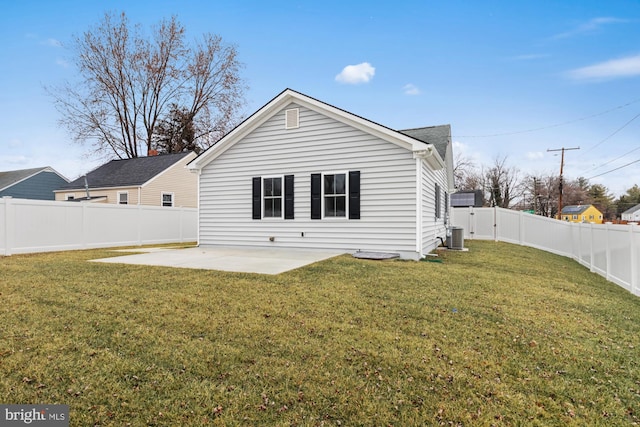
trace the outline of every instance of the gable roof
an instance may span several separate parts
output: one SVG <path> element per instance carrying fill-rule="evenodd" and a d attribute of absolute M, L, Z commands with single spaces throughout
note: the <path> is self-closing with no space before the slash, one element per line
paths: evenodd
<path fill-rule="evenodd" d="M 446 156 L 447 149 L 451 140 L 451 126 L 447 124 L 448 125 L 442 125 L 409 129 L 398 131 L 404 134 L 428 144 L 432 144 L 436 149 L 443 160 Z"/>
<path fill-rule="evenodd" d="M 423 157 L 433 168 L 440 168 L 445 167 L 445 160 L 446 147 L 442 154 L 433 142 L 442 143 L 442 136 L 446 133 L 450 134 L 450 125 L 444 125 L 410 130 L 407 132 L 422 130 L 418 132 L 412 132 L 424 139 L 392 129 L 290 89 L 286 89 L 258 110 L 239 125 L 189 163 L 187 167 L 192 170 L 197 170 L 201 169 L 245 136 L 258 127 L 290 103 L 295 103 L 310 109 L 318 111 L 332 118 L 402 147 L 415 153 L 416 157 Z"/>
<path fill-rule="evenodd" d="M 624 214 L 631 214 L 635 213 L 635 212 L 640 210 L 640 204 L 639 204 L 621 213 Z"/>
<path fill-rule="evenodd" d="M 191 154 L 190 151 L 181 153 L 113 160 L 101 166 L 86 174 L 88 184 L 90 188 L 101 188 L 135 186 L 141 186 L 185 157 Z M 84 175 L 75 180 L 59 188 L 55 191 L 65 190 L 78 189 L 85 188 Z"/>
<path fill-rule="evenodd" d="M 578 215 L 582 213 L 591 207 L 593 207 L 593 205 L 569 205 L 562 208 L 562 214 L 567 214 Z"/>
<path fill-rule="evenodd" d="M 66 181 L 69 180 L 63 176 L 56 171 L 52 168 L 47 166 L 48 167 L 43 167 L 26 169 L 10 171 L 0 172 L 0 191 L 12 186 L 33 176 L 39 173 L 44 172 L 51 172 L 56 174 Z"/>

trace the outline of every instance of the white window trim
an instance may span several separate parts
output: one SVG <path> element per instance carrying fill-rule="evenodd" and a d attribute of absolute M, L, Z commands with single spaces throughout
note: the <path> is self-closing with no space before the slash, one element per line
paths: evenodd
<path fill-rule="evenodd" d="M 321 212 L 323 220 L 336 221 L 342 221 L 349 220 L 349 171 L 330 171 L 326 172 L 321 172 Z M 326 175 L 337 175 L 341 174 L 345 175 L 345 215 L 341 217 L 333 216 L 325 216 L 325 181 L 324 179 Z"/>
<path fill-rule="evenodd" d="M 284 215 L 285 205 L 284 207 L 285 200 L 284 179 L 284 175 L 269 175 L 261 177 L 261 218 L 266 221 L 273 220 L 280 220 L 284 219 Z M 279 217 L 269 216 L 271 217 L 266 217 L 265 214 L 264 204 L 265 200 L 264 183 L 265 179 L 272 179 L 275 178 L 279 178 L 281 183 L 281 193 L 280 197 L 281 201 L 281 212 Z"/>
<path fill-rule="evenodd" d="M 160 205 L 162 207 L 175 207 L 175 193 L 173 192 L 161 192 L 161 196 Z M 170 195 L 171 197 L 171 206 L 165 206 L 164 203 L 164 196 L 166 195 Z"/>
<path fill-rule="evenodd" d="M 117 194 L 117 199 L 116 201 L 118 205 L 122 204 L 125 205 L 129 205 L 129 191 L 118 191 Z M 120 195 L 122 194 L 126 194 L 127 199 L 127 203 L 120 203 Z"/>

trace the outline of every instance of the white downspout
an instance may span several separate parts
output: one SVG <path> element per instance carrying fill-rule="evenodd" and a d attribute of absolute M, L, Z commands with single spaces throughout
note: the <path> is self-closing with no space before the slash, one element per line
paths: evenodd
<path fill-rule="evenodd" d="M 416 251 L 420 258 L 424 257 L 423 256 L 422 249 L 422 235 L 423 223 L 422 218 L 423 214 L 422 199 L 422 190 L 423 186 L 422 173 L 422 161 L 420 157 L 415 157 L 416 165 L 416 240 L 415 238 L 416 246 Z"/>

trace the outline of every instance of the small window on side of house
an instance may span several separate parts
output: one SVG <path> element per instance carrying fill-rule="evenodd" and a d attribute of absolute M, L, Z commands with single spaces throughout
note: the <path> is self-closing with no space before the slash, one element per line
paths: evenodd
<path fill-rule="evenodd" d="M 174 205 L 174 193 L 164 193 L 163 191 L 162 196 L 162 200 L 161 202 L 163 207 L 173 207 Z"/>
<path fill-rule="evenodd" d="M 75 194 L 66 194 L 65 196 L 65 200 L 70 201 L 75 200 Z"/>
<path fill-rule="evenodd" d="M 117 194 L 117 198 L 118 204 L 127 205 L 128 203 L 128 192 L 118 192 Z"/>
<path fill-rule="evenodd" d="M 573 220 L 577 220 L 578 218 L 578 216 L 577 215 L 573 215 L 572 219 L 573 217 Z"/>
<path fill-rule="evenodd" d="M 435 187 L 435 218 L 438 219 L 441 217 L 441 201 L 440 186 L 436 182 Z"/>

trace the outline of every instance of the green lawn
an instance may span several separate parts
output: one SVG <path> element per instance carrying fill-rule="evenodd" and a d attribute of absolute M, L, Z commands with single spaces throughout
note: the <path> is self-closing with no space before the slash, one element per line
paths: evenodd
<path fill-rule="evenodd" d="M 346 255 L 276 276 L 96 263 L 87 260 L 117 255 L 107 250 L 95 250 L 0 257 L 0 403 L 70 404 L 71 426 L 214 425 L 345 425 L 407 426 L 418 425 L 632 425 L 640 422 L 640 299 L 568 259 L 532 249 L 502 243 L 466 241 L 470 251 L 441 253 L 440 262 L 380 261 L 358 260 Z"/>

